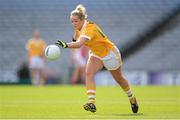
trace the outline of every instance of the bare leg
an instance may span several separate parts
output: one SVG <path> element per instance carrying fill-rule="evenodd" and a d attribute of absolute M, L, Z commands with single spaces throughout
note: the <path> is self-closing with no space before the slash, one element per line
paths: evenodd
<path fill-rule="evenodd" d="M 119 67 L 117 70 L 114 70 L 110 71 L 113 77 L 122 88 L 126 93 L 130 101 L 131 105 L 131 106 L 133 113 L 137 113 L 138 111 L 138 106 L 135 96 L 133 94 L 127 81 L 122 75 L 121 70 Z"/>
<path fill-rule="evenodd" d="M 118 69 L 110 71 L 113 77 L 120 86 L 121 86 L 124 91 L 128 91 L 130 88 L 128 83 L 126 79 L 122 76 L 121 70 L 119 67 Z"/>
<path fill-rule="evenodd" d="M 36 84 L 37 80 L 36 82 L 37 74 L 37 70 L 35 69 L 31 69 L 31 77 L 32 85 L 36 85 Z"/>
<path fill-rule="evenodd" d="M 83 66 L 81 66 L 80 70 L 81 82 L 83 84 L 85 84 L 85 67 Z"/>
<path fill-rule="evenodd" d="M 77 83 L 80 72 L 80 67 L 78 66 L 76 66 L 73 72 L 73 74 L 71 78 L 71 82 L 72 84 L 76 84 Z"/>
<path fill-rule="evenodd" d="M 95 99 L 96 85 L 94 79 L 96 73 L 101 69 L 102 69 L 103 65 L 102 61 L 99 59 L 93 56 L 90 56 L 88 60 L 87 66 L 86 68 L 86 72 L 85 77 L 86 75 L 86 87 L 89 100 L 88 102 L 90 102 L 95 103 Z"/>
<path fill-rule="evenodd" d="M 43 86 L 44 86 L 46 81 L 45 80 L 45 76 L 44 71 L 45 70 L 41 69 L 39 71 L 40 78 L 39 76 L 40 81 L 40 85 Z"/>

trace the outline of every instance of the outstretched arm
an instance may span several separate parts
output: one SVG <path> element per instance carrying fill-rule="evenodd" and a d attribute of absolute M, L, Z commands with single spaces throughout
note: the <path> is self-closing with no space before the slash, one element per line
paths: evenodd
<path fill-rule="evenodd" d="M 79 48 L 86 43 L 84 42 L 88 40 L 88 39 L 84 37 L 80 37 L 78 41 L 74 42 L 72 42 L 66 43 L 60 40 L 57 41 L 56 44 L 64 48 Z"/>
<path fill-rule="evenodd" d="M 84 37 L 81 37 L 78 41 L 74 42 L 67 43 L 69 49 L 70 48 L 80 48 L 83 44 L 84 46 L 85 41 L 89 40 L 88 39 Z"/>

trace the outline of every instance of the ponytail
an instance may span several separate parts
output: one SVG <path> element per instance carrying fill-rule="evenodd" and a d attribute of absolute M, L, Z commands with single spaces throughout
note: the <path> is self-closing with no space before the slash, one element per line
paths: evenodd
<path fill-rule="evenodd" d="M 71 12 L 71 18 L 73 15 L 77 15 L 81 21 L 82 20 L 87 19 L 86 8 L 81 4 L 80 4 L 76 6 L 76 9 Z"/>

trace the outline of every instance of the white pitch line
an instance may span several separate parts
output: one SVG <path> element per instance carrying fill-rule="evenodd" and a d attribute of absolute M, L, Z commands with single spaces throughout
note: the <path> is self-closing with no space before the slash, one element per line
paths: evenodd
<path fill-rule="evenodd" d="M 81 104 L 85 102 L 83 101 L 77 101 L 73 100 L 75 101 L 69 100 L 10 100 L 2 101 L 1 99 L 0 104 L 0 105 L 11 104 L 53 104 L 51 103 L 56 104 L 70 104 L 68 103 L 77 104 Z M 142 101 L 139 103 L 144 104 L 174 104 L 179 105 L 180 103 L 180 102 L 177 102 L 177 100 L 170 101 L 166 100 L 162 101 L 153 101 L 149 100 L 151 101 Z M 109 101 L 108 100 L 106 101 L 97 101 L 97 104 L 100 104 L 98 103 L 103 104 L 126 104 L 130 101 L 127 100 L 127 101 L 116 100 L 112 101 L 113 100 Z"/>

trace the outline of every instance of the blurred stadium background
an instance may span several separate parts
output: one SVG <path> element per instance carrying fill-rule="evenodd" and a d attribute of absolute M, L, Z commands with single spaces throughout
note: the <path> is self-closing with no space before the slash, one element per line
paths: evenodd
<path fill-rule="evenodd" d="M 180 83 L 180 0 L 0 0 L 0 119 L 10 118 L 23 119 L 43 118 L 50 119 L 54 118 L 71 119 L 115 119 L 119 118 L 142 119 L 148 118 L 155 119 L 167 119 L 180 118 L 180 91 L 179 87 Z M 47 61 L 46 67 L 48 79 L 46 84 L 57 84 L 44 87 L 38 87 L 30 86 L 30 79 L 25 79 L 28 75 L 24 66 L 26 60 L 27 54 L 25 47 L 27 40 L 32 37 L 32 30 L 39 29 L 43 37 L 47 44 L 53 44 L 57 39 L 61 39 L 67 42 L 71 40 L 73 32 L 69 16 L 70 12 L 80 3 L 85 5 L 90 19 L 100 25 L 103 30 L 118 47 L 121 51 L 124 63 L 122 67 L 125 76 L 132 86 L 138 99 L 140 106 L 139 114 L 132 114 L 128 101 L 123 92 L 119 90 L 109 73 L 106 71 L 99 72 L 95 78 L 98 85 L 104 87 L 97 87 L 97 103 L 98 111 L 94 114 L 84 111 L 81 107 L 86 100 L 86 92 L 84 86 L 79 85 L 75 86 L 70 86 L 70 77 L 73 69 L 70 57 L 70 49 L 61 49 L 62 53 L 60 59 L 53 61 Z M 21 78 L 17 75 L 22 71 Z M 160 85 L 158 86 L 150 86 L 152 85 Z"/>
<path fill-rule="evenodd" d="M 26 58 L 25 44 L 31 36 L 32 30 L 38 28 L 41 32 L 43 37 L 48 44 L 53 44 L 58 38 L 70 42 L 73 32 L 69 18 L 70 12 L 74 9 L 77 4 L 81 3 L 86 6 L 89 17 L 89 19 L 99 24 L 112 41 L 116 43 L 121 51 L 124 59 L 123 71 L 131 84 L 140 85 L 154 84 L 171 85 L 180 85 L 180 4 L 180 0 L 102 0 L 89 0 L 91 1 L 83 0 L 0 0 L 0 57 L 1 55 L 0 64 L 0 83 L 5 84 L 9 83 L 18 84 L 23 82 L 17 77 L 17 72 L 24 62 Z M 59 60 L 51 62 L 47 62 L 47 69 L 56 73 L 59 78 L 55 83 L 68 84 L 72 67 L 72 64 L 70 58 L 70 50 L 64 49 Z M 105 79 L 97 82 L 98 85 L 114 85 L 115 83 L 110 80 L 111 76 L 103 71 L 98 74 L 96 79 Z"/>

